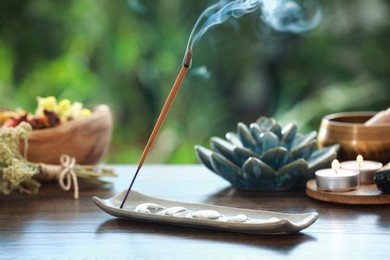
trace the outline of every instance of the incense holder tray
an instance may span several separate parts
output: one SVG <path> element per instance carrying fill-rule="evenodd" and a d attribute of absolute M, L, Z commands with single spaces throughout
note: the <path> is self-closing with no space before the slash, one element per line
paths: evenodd
<path fill-rule="evenodd" d="M 305 135 L 298 133 L 298 128 L 295 123 L 291 123 L 283 127 L 274 118 L 260 117 L 257 121 L 250 124 L 249 127 L 242 122 L 238 123 L 236 132 L 228 132 L 225 139 L 218 137 L 212 137 L 210 140 L 210 149 L 197 145 L 194 147 L 199 161 L 212 171 L 229 182 L 234 187 L 239 189 L 263 191 L 283 190 L 287 190 L 295 188 L 304 188 L 307 181 L 315 177 L 314 175 L 317 170 L 330 167 L 332 160 L 336 158 L 339 145 L 336 144 L 318 149 L 316 137 L 318 132 L 313 131 Z"/>
<path fill-rule="evenodd" d="M 310 226 L 318 219 L 318 212 L 295 214 L 289 214 L 266 211 L 245 209 L 204 204 L 197 204 L 166 200 L 144 195 L 135 191 L 131 191 L 130 195 L 124 204 L 123 208 L 119 208 L 122 201 L 125 195 L 126 190 L 113 197 L 108 199 L 101 199 L 95 196 L 93 200 L 96 205 L 104 211 L 109 214 L 116 217 L 135 221 L 161 223 L 162 224 L 184 226 L 206 229 L 213 229 L 233 232 L 259 234 L 287 234 L 296 233 Z"/>

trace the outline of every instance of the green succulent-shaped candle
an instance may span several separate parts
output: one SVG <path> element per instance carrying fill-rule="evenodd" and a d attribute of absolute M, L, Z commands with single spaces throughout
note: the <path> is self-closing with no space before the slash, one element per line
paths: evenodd
<path fill-rule="evenodd" d="M 208 168 L 231 183 L 235 187 L 241 189 L 269 191 L 270 190 L 286 190 L 294 188 L 303 187 L 309 179 L 314 178 L 315 171 L 322 168 L 329 167 L 332 161 L 337 155 L 338 145 L 334 145 L 320 149 L 317 146 L 317 132 L 313 131 L 305 135 L 298 133 L 298 128 L 295 123 L 291 123 L 283 127 L 273 118 L 261 117 L 255 122 L 251 123 L 249 127 L 240 121 L 237 126 L 237 132 L 228 132 L 226 135 L 226 140 L 218 137 L 210 138 L 211 150 L 199 145 L 195 146 L 196 153 L 199 160 Z"/>

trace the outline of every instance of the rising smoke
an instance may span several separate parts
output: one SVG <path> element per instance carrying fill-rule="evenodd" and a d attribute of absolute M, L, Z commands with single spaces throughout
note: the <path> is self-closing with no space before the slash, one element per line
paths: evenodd
<path fill-rule="evenodd" d="M 200 15 L 193 28 L 188 41 L 187 49 L 193 49 L 194 46 L 210 28 L 224 22 L 231 17 L 235 18 L 239 18 L 244 15 L 260 9 L 261 17 L 264 22 L 269 26 L 279 31 L 297 33 L 309 30 L 317 26 L 321 19 L 321 11 L 316 0 L 296 1 L 298 0 L 236 0 L 232 1 L 226 0 L 221 0 L 209 7 Z"/>

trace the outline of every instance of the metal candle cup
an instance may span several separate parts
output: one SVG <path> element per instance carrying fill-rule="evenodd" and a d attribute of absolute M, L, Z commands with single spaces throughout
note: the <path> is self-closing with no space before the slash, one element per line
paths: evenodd
<path fill-rule="evenodd" d="M 340 165 L 341 169 L 354 170 L 360 171 L 359 175 L 360 183 L 365 184 L 370 184 L 374 183 L 374 176 L 377 171 L 383 166 L 383 164 L 379 162 L 365 160 L 361 162 L 355 161 L 349 161 L 341 162 Z"/>
<path fill-rule="evenodd" d="M 342 169 L 332 169 L 324 169 L 316 171 L 315 176 L 316 174 L 316 182 L 318 189 L 326 191 L 348 191 L 356 189 L 359 187 L 359 171 Z"/>

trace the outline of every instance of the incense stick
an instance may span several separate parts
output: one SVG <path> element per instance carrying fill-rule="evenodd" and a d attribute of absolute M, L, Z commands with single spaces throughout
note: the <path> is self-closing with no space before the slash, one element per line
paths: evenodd
<path fill-rule="evenodd" d="M 130 192 L 139 172 L 142 167 L 145 160 L 151 148 L 162 125 L 167 115 L 175 97 L 184 79 L 187 72 L 191 65 L 192 55 L 192 51 L 190 48 L 186 53 L 183 63 L 183 65 L 174 83 L 162 109 L 148 140 L 146 145 L 142 153 L 137 169 L 128 189 L 124 198 L 120 206 L 122 208 Z"/>

